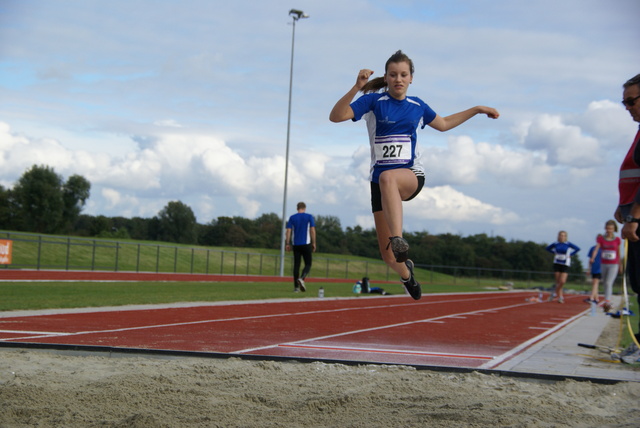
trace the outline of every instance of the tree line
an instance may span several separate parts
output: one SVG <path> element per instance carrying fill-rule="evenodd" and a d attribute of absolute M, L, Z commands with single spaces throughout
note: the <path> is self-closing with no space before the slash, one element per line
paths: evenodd
<path fill-rule="evenodd" d="M 0 186 L 0 229 L 53 234 L 67 234 L 77 236 L 159 241 L 208 246 L 280 249 L 282 220 L 276 213 L 264 214 L 255 219 L 223 216 L 199 225 L 191 208 L 180 201 L 171 201 L 152 218 L 135 217 L 131 218 L 80 214 L 90 194 L 90 182 L 80 175 L 73 175 L 65 181 L 51 167 L 35 165 L 24 173 L 11 190 Z M 461 266 L 487 269 L 536 271 L 547 272 L 551 270 L 552 256 L 545 249 L 545 244 L 521 241 L 508 241 L 503 238 L 479 234 L 464 237 L 452 234 L 433 235 L 423 231 L 403 234 L 411 246 L 411 257 L 421 264 L 445 266 Z M 380 258 L 375 230 L 356 226 L 343 229 L 338 218 L 334 216 L 315 216 L 318 248 L 319 252 Z M 583 269 L 581 262 L 577 256 L 572 262 L 570 273 L 580 273 Z"/>
<path fill-rule="evenodd" d="M 72 175 L 66 181 L 51 168 L 47 166 L 33 166 L 22 175 L 12 189 L 6 189 L 0 184 L 0 227 L 5 229 L 44 233 L 69 233 L 73 231 L 75 222 L 90 195 L 90 182 L 80 175 Z"/>

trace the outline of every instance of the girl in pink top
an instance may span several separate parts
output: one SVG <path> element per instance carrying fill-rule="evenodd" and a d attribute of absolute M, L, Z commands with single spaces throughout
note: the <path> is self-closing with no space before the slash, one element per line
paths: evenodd
<path fill-rule="evenodd" d="M 601 273 L 605 291 L 604 295 L 605 299 L 605 305 L 610 306 L 610 302 L 612 294 L 612 288 L 618 274 L 621 270 L 620 257 L 620 251 L 621 239 L 615 235 L 618 230 L 617 223 L 613 220 L 608 220 L 605 225 L 605 235 L 598 237 L 594 255 L 599 249 L 601 253 Z"/>

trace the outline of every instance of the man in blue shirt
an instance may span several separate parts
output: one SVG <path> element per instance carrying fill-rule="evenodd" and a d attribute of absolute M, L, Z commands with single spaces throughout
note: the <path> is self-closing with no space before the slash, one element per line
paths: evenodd
<path fill-rule="evenodd" d="M 294 262 L 293 270 L 294 288 L 294 292 L 306 291 L 304 280 L 309 273 L 312 263 L 312 254 L 316 249 L 316 235 L 314 217 L 310 214 L 306 213 L 306 204 L 300 201 L 297 205 L 297 213 L 291 216 L 288 221 L 286 227 L 286 250 L 290 252 L 293 248 Z M 300 276 L 300 271 L 301 259 L 304 259 L 304 267 Z"/>

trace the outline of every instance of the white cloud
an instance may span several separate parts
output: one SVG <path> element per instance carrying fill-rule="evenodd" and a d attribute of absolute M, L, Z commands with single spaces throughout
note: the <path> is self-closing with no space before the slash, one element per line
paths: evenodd
<path fill-rule="evenodd" d="M 371 229 L 375 228 L 375 222 L 373 216 L 373 215 L 364 216 L 366 215 L 356 216 L 356 224 L 360 226 L 364 229 Z"/>
<path fill-rule="evenodd" d="M 166 119 L 162 120 L 154 121 L 154 125 L 161 127 L 178 128 L 182 128 L 183 126 L 177 121 L 173 119 Z"/>
<path fill-rule="evenodd" d="M 515 151 L 504 146 L 485 143 L 479 143 L 476 148 L 485 161 L 485 173 L 494 177 L 502 186 L 506 185 L 516 187 L 528 188 L 533 187 L 545 187 L 553 183 L 553 174 L 552 167 L 546 163 L 546 157 L 536 152 L 523 151 L 519 150 Z"/>
<path fill-rule="evenodd" d="M 119 213 L 118 216 L 129 218 L 137 216 L 144 217 L 154 217 L 160 210 L 157 203 L 152 205 L 154 207 L 144 206 L 139 198 L 131 194 L 124 193 L 112 188 L 105 187 L 100 189 L 99 194 L 102 198 L 104 206 Z M 99 200 L 99 198 L 93 198 Z M 101 215 L 103 213 L 99 211 Z"/>
<path fill-rule="evenodd" d="M 450 137 L 448 140 L 448 145 L 447 149 L 432 148 L 427 151 L 426 167 L 429 172 L 433 171 L 436 182 L 445 182 L 453 184 L 468 184 L 477 181 L 479 172 L 484 168 L 484 159 L 478 152 L 472 139 L 463 135 L 462 137 Z"/>
<path fill-rule="evenodd" d="M 239 203 L 242 206 L 244 214 L 241 216 L 247 218 L 256 218 L 261 214 L 260 210 L 261 204 L 256 200 L 254 200 L 241 196 L 237 198 Z"/>
<path fill-rule="evenodd" d="M 84 151 L 73 151 L 68 149 L 58 140 L 51 138 L 32 139 L 25 135 L 13 133 L 9 124 L 0 121 L 0 170 L 4 178 L 19 176 L 34 165 L 42 165 L 55 166 L 58 173 L 64 173 L 72 169 L 81 168 L 85 162 L 90 162 L 94 156 Z"/>
<path fill-rule="evenodd" d="M 119 205 L 121 201 L 121 197 L 120 192 L 110 188 L 103 188 L 101 192 L 102 195 L 105 199 L 110 205 L 110 207 L 114 207 Z"/>
<path fill-rule="evenodd" d="M 598 165 L 602 162 L 602 155 L 597 139 L 584 135 L 578 126 L 564 124 L 561 116 L 542 114 L 534 119 L 529 128 L 524 143 L 525 147 L 531 150 L 547 153 L 547 158 L 550 165 L 564 165 L 579 168 L 586 168 Z"/>
<path fill-rule="evenodd" d="M 585 132 L 597 138 L 603 148 L 612 149 L 627 149 L 630 141 L 635 133 L 637 127 L 629 119 L 629 113 L 625 110 L 621 104 L 609 100 L 591 101 L 585 113 L 574 118 L 575 124 L 581 127 Z"/>
<path fill-rule="evenodd" d="M 191 206 L 201 222 L 207 222 L 219 215 L 239 215 L 252 218 L 264 213 L 267 206 L 280 215 L 284 160 L 282 156 L 252 156 L 246 159 L 222 140 L 212 136 L 172 133 L 134 137 L 140 144 L 124 156 L 110 156 L 106 153 L 69 152 L 59 143 L 46 140 L 31 140 L 24 136 L 13 136 L 8 126 L 0 123 L 0 154 L 14 153 L 16 144 L 26 153 L 49 146 L 49 165 L 68 174 L 75 173 L 86 175 L 94 188 L 93 199 L 87 208 L 98 213 L 105 210 L 127 216 L 153 216 L 170 200 L 181 200 Z M 515 150 L 499 144 L 475 143 L 469 136 L 451 136 L 446 148 L 430 148 L 425 155 L 428 174 L 428 185 L 416 199 L 406 204 L 407 223 L 430 221 L 457 223 L 484 223 L 496 226 L 512 224 L 522 219 L 513 209 L 497 206 L 465 194 L 451 185 L 462 186 L 490 181 L 513 187 L 544 187 L 553 183 L 554 171 L 538 151 Z M 324 153 L 307 150 L 296 150 L 291 153 L 288 200 L 291 204 L 303 199 L 316 208 L 324 207 L 325 215 L 356 209 L 353 223 L 373 228 L 368 180 L 370 154 L 368 147 L 360 145 L 355 148 L 349 165 Z M 574 170 L 581 180 L 586 180 L 593 171 L 583 168 Z M 431 177 L 448 184 L 434 186 Z M 69 159 L 75 159 L 75 168 L 69 167 Z M 104 200 L 102 210 L 96 201 Z"/>
<path fill-rule="evenodd" d="M 474 143 L 469 136 L 453 136 L 448 139 L 447 148 L 429 148 L 426 152 L 424 161 L 427 172 L 427 182 L 431 185 L 438 185 L 442 184 L 457 185 L 473 184 L 487 179 L 498 181 L 503 185 L 529 187 L 544 187 L 552 182 L 552 167 L 546 163 L 546 156 L 536 151 L 515 150 L 509 147 L 498 144 L 484 143 Z"/>
<path fill-rule="evenodd" d="M 486 223 L 497 225 L 513 223 L 519 220 L 518 215 L 502 208 L 485 203 L 475 198 L 469 197 L 449 186 L 439 186 L 431 188 L 425 187 L 419 195 L 414 200 L 407 202 L 405 211 L 408 215 L 425 220 L 445 220 L 453 223 L 468 222 Z"/>
<path fill-rule="evenodd" d="M 320 180 L 324 178 L 326 171 L 325 165 L 332 159 L 327 154 L 313 151 L 304 151 L 294 155 L 296 159 L 299 159 L 300 163 L 300 172 L 310 179 L 315 180 Z"/>

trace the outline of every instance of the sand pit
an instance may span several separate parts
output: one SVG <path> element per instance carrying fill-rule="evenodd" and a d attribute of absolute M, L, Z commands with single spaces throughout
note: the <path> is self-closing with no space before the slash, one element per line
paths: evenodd
<path fill-rule="evenodd" d="M 574 381 L 542 382 L 475 373 L 457 374 L 417 370 L 401 366 L 351 366 L 317 363 L 307 363 L 188 358 L 170 359 L 135 357 L 71 356 L 39 351 L 5 350 L 0 350 L 0 427 L 42 426 L 89 427 L 413 427 L 475 426 L 634 427 L 639 426 L 640 383 L 623 383 L 608 385 Z"/>
<path fill-rule="evenodd" d="M 569 380 L 554 382 L 472 373 L 452 373 L 417 370 L 411 367 L 370 365 L 348 366 L 338 364 L 255 361 L 238 359 L 166 358 L 98 355 L 81 356 L 43 351 L 0 348 L 0 427 L 53 426 L 76 427 L 384 427 L 621 427 L 640 427 L 640 382 L 623 382 L 613 385 Z M 591 354 L 591 365 L 640 372 L 640 366 L 612 365 L 601 351 L 577 348 L 576 352 Z M 597 342 L 604 346 L 614 346 L 619 333 L 619 322 L 609 321 Z"/>

